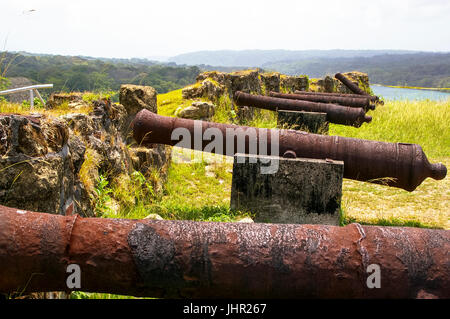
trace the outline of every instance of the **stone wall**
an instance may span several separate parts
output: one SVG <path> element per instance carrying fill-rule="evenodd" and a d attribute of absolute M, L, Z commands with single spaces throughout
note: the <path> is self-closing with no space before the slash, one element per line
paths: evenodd
<path fill-rule="evenodd" d="M 160 176 L 159 183 L 164 183 L 171 155 L 171 149 L 160 145 L 150 150 L 127 144 L 127 138 L 130 132 L 129 119 L 143 107 L 156 111 L 156 91 L 148 87 L 139 88 L 146 92 L 138 99 L 132 97 L 138 88 L 125 86 L 120 91 L 130 99 L 123 101 L 125 105 L 112 103 L 108 100 L 100 100 L 92 102 L 92 110 L 89 114 L 71 113 L 58 117 L 54 117 L 37 114 L 30 115 L 0 114 L 0 204 L 21 209 L 68 215 L 76 213 L 85 216 L 93 216 L 96 196 L 95 187 L 99 174 L 104 174 L 111 178 L 123 174 L 130 174 L 134 170 L 138 170 L 145 174 L 151 168 L 159 170 Z"/>

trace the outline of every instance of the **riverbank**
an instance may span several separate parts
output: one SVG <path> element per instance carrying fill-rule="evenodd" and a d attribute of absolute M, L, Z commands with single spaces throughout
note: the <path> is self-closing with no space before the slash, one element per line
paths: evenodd
<path fill-rule="evenodd" d="M 437 91 L 450 93 L 450 88 L 436 88 L 420 87 L 402 86 L 397 86 L 378 84 L 372 84 L 372 86 L 378 86 L 394 88 L 409 89 L 420 90 Z"/>
<path fill-rule="evenodd" d="M 404 87 L 394 86 L 387 86 L 376 84 L 372 84 L 370 87 L 375 95 L 379 96 L 386 100 L 422 100 L 441 101 L 450 100 L 450 89 L 419 88 Z"/>

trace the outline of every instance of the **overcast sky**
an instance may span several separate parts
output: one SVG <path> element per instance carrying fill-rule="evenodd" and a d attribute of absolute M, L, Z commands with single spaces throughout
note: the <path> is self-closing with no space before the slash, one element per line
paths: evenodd
<path fill-rule="evenodd" d="M 0 0 L 0 39 L 3 50 L 70 55 L 85 55 L 99 57 L 141 57 L 170 56 L 199 50 L 284 49 L 294 50 L 317 49 L 399 49 L 433 51 L 450 51 L 450 0 L 372 0 L 368 1 L 346 0 L 271 1 L 229 0 L 192 0 L 188 1 L 162 0 L 154 1 L 116 0 Z"/>

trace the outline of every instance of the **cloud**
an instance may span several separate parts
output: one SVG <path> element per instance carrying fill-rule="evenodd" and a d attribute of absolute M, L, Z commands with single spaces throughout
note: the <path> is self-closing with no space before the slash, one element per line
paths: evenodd
<path fill-rule="evenodd" d="M 203 0 L 181 1 L 145 1 L 81 0 L 68 2 L 55 0 L 30 1 L 26 0 L 2 0 L 2 24 L 9 27 L 0 29 L 0 41 L 8 38 L 7 49 L 46 53 L 114 57 L 124 57 L 162 55 L 168 56 L 196 50 L 239 49 L 406 49 L 450 51 L 450 1 L 403 0 L 395 1 L 382 0 L 374 1 L 345 0 L 341 1 L 326 0 L 316 1 L 247 1 L 237 0 L 219 1 Z"/>

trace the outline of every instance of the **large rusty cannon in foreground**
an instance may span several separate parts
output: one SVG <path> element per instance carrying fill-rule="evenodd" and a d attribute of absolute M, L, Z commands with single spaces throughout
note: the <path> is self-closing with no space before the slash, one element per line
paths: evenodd
<path fill-rule="evenodd" d="M 348 97 L 334 96 L 314 95 L 300 94 L 302 93 L 294 94 L 290 94 L 275 92 L 269 92 L 269 96 L 278 98 L 298 100 L 302 100 L 323 103 L 333 103 L 346 106 L 358 108 L 362 108 L 366 111 L 375 109 L 375 105 L 371 103 L 369 99 L 364 97 Z"/>
<path fill-rule="evenodd" d="M 376 183 L 401 188 L 412 192 L 426 177 L 431 177 L 437 180 L 443 179 L 446 175 L 447 169 L 443 164 L 430 164 L 420 146 L 415 144 L 397 143 L 391 143 L 334 136 L 321 135 L 292 130 L 272 130 L 257 128 L 161 116 L 144 109 L 138 113 L 132 123 L 134 139 L 141 145 L 158 143 L 159 144 L 173 145 L 232 156 L 237 153 L 275 155 L 307 158 L 339 160 L 344 162 L 344 177 L 351 179 Z M 180 136 L 171 137 L 177 129 L 186 131 L 188 136 L 183 136 L 183 143 L 179 144 Z M 213 134 L 220 147 L 210 147 Z M 265 154 L 261 150 L 261 142 L 266 143 Z M 239 149 L 239 140 L 245 145 Z M 276 149 L 276 155 L 267 151 Z"/>
<path fill-rule="evenodd" d="M 326 113 L 328 121 L 336 124 L 351 125 L 356 127 L 360 127 L 365 122 L 369 123 L 372 119 L 371 117 L 366 115 L 364 109 L 360 108 L 348 107 L 340 105 L 327 103 L 320 103 L 308 101 L 296 100 L 255 95 L 238 91 L 234 95 L 234 102 L 239 106 L 248 106 L 276 111 L 281 110 L 299 111 L 318 112 Z"/>
<path fill-rule="evenodd" d="M 74 283 L 69 277 L 76 274 L 69 266 L 78 265 L 79 285 L 75 290 L 164 298 L 450 298 L 449 256 L 450 231 L 415 228 L 364 226 L 353 224 L 342 227 L 322 225 L 261 224 L 152 220 L 141 220 L 86 218 L 38 213 L 0 206 L 0 293 L 6 294 L 55 291 L 70 291 L 67 282 Z"/>

